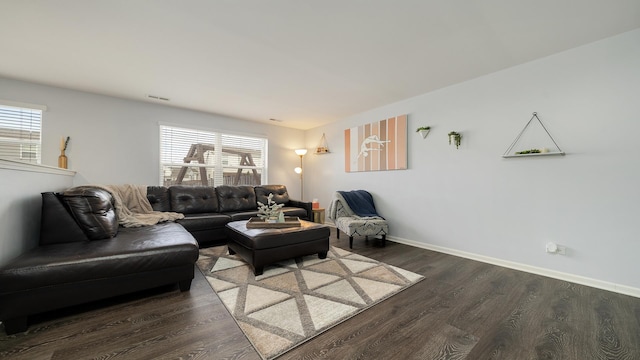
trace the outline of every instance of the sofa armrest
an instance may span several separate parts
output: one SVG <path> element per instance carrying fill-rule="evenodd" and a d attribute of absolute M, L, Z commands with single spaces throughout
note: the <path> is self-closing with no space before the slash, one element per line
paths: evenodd
<path fill-rule="evenodd" d="M 296 207 L 305 209 L 307 213 L 307 218 L 302 220 L 304 220 L 313 221 L 312 202 L 307 202 L 296 200 L 290 199 L 288 206 Z"/>

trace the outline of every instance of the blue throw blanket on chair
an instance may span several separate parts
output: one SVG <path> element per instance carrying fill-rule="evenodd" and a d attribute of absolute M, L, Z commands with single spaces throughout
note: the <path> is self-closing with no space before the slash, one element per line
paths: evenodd
<path fill-rule="evenodd" d="M 379 216 L 376 211 L 374 206 L 373 199 L 370 193 L 364 190 L 355 190 L 351 191 L 337 191 L 344 198 L 348 205 L 358 216 L 367 217 Z"/>

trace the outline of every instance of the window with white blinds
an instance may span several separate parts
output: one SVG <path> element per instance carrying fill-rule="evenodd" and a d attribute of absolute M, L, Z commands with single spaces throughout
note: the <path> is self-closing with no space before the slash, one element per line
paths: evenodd
<path fill-rule="evenodd" d="M 40 164 L 41 162 L 41 149 L 42 109 L 6 105 L 0 102 L 0 158 Z"/>
<path fill-rule="evenodd" d="M 266 157 L 267 139 L 263 138 L 241 136 L 170 126 L 160 125 L 160 154 L 161 182 L 164 186 L 177 185 L 206 185 L 210 186 L 229 185 L 259 185 L 266 182 Z"/>

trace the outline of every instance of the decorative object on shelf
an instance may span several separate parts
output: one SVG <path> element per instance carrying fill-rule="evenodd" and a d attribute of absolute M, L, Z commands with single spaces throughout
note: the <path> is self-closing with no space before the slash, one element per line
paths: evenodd
<path fill-rule="evenodd" d="M 258 207 L 258 217 L 266 222 L 271 223 L 276 223 L 281 217 L 282 212 L 281 209 L 285 204 L 278 204 L 273 201 L 273 193 L 269 193 L 267 204 L 263 204 L 262 202 L 257 201 Z M 284 217 L 282 214 L 282 219 L 284 222 Z"/>
<path fill-rule="evenodd" d="M 421 135 L 424 140 L 428 134 L 430 130 L 430 127 L 428 126 L 420 126 L 422 127 L 418 127 L 416 131 L 417 132 Z"/>
<path fill-rule="evenodd" d="M 61 138 L 60 149 L 61 152 L 58 158 L 58 167 L 60 168 L 67 169 L 68 165 L 68 159 L 66 155 L 65 154 L 66 149 L 67 149 L 70 138 L 71 137 L 67 136 L 66 141 L 64 137 Z"/>
<path fill-rule="evenodd" d="M 295 168 L 294 169 L 295 172 L 300 175 L 301 189 L 301 195 L 300 200 L 303 201 L 303 193 L 304 195 L 303 186 L 303 157 L 307 152 L 307 149 L 296 149 L 295 152 L 299 157 L 300 159 L 300 166 Z"/>
<path fill-rule="evenodd" d="M 407 169 L 407 115 L 405 114 L 347 129 L 344 131 L 345 153 L 345 172 L 383 171 L 390 170 L 403 170 Z"/>
<path fill-rule="evenodd" d="M 329 153 L 328 145 L 327 143 L 325 134 L 323 132 L 321 139 L 316 148 L 315 154 L 325 154 Z"/>
<path fill-rule="evenodd" d="M 518 157 L 527 156 L 537 156 L 560 155 L 565 155 L 565 151 L 562 151 L 547 129 L 538 117 L 536 112 L 533 112 L 531 118 L 520 132 L 515 139 L 502 156 L 504 158 Z M 546 134 L 551 140 L 558 151 L 549 151 L 549 149 L 545 147 L 541 148 L 536 148 L 525 150 L 519 151 L 512 153 L 513 149 L 527 129 L 531 124 L 534 119 L 536 119 Z"/>
<path fill-rule="evenodd" d="M 448 133 L 449 144 L 451 145 L 452 143 L 455 144 L 456 148 L 458 149 L 461 142 L 461 134 L 457 132 L 453 131 L 452 131 Z"/>
<path fill-rule="evenodd" d="M 514 154 L 528 154 L 541 153 L 541 150 L 539 149 L 532 149 L 530 150 L 526 150 L 517 152 Z"/>

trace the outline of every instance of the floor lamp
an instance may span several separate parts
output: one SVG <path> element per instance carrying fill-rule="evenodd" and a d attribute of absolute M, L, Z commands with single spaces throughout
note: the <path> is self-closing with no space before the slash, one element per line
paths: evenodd
<path fill-rule="evenodd" d="M 300 201 L 303 201 L 303 168 L 302 170 L 303 164 L 303 156 L 307 153 L 307 149 L 296 149 L 295 152 L 300 158 L 300 166 L 295 168 L 294 171 L 298 174 L 300 175 L 301 189 L 301 196 Z"/>

